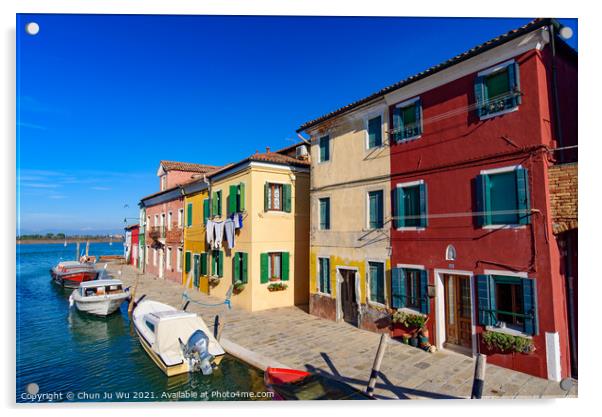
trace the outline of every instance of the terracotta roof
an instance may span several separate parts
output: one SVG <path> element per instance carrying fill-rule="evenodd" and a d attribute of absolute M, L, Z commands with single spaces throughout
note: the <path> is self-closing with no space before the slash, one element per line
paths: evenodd
<path fill-rule="evenodd" d="M 165 171 L 172 171 L 172 170 L 189 172 L 202 173 L 206 173 L 220 167 L 208 165 L 184 162 L 168 161 L 163 160 L 159 162 Z"/>
<path fill-rule="evenodd" d="M 310 164 L 309 160 L 302 160 L 291 157 L 280 153 L 272 152 L 268 152 L 262 153 L 256 153 L 251 156 L 247 159 L 251 161 L 270 162 L 284 164 L 299 166 L 309 166 Z"/>
<path fill-rule="evenodd" d="M 424 78 L 488 50 L 530 32 L 542 27 L 547 26 L 555 22 L 552 18 L 537 18 L 519 28 L 510 31 L 495 38 L 474 47 L 441 63 L 431 67 L 421 72 L 382 89 L 366 97 L 349 104 L 325 115 L 305 123 L 298 128 L 296 132 L 301 132 L 333 117 L 346 112 L 395 90 Z"/>

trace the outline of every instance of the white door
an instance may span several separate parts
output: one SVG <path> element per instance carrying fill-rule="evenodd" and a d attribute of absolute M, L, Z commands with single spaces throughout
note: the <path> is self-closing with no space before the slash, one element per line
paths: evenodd
<path fill-rule="evenodd" d="M 163 249 L 159 249 L 159 278 L 164 278 L 164 258 L 163 254 L 164 250 Z"/>

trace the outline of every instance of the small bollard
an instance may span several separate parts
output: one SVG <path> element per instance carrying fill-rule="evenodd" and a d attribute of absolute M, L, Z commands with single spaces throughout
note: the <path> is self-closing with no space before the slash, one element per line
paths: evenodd
<path fill-rule="evenodd" d="M 386 348 L 386 343 L 389 338 L 388 334 L 382 332 L 380 341 L 374 361 L 368 384 L 366 390 L 366 394 L 372 398 L 374 394 L 374 389 L 376 384 L 376 380 L 379 373 L 382 362 Z"/>
<path fill-rule="evenodd" d="M 485 354 L 478 353 L 476 358 L 474 378 L 472 388 L 471 399 L 481 399 L 483 391 L 485 380 L 486 363 L 487 357 Z"/>
<path fill-rule="evenodd" d="M 218 333 L 220 324 L 219 319 L 219 315 L 216 315 L 214 319 L 214 326 L 213 330 L 214 336 L 216 339 L 217 341 L 218 337 Z"/>

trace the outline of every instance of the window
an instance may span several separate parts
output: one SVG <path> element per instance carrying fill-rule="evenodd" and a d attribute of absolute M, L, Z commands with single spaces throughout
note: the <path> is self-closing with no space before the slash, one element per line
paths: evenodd
<path fill-rule="evenodd" d="M 394 223 L 396 228 L 423 228 L 427 226 L 427 188 L 425 182 L 419 181 L 419 182 L 400 184 L 395 188 Z"/>
<path fill-rule="evenodd" d="M 212 215 L 215 216 L 221 216 L 222 214 L 222 191 L 220 190 L 213 193 L 212 202 Z"/>
<path fill-rule="evenodd" d="M 369 272 L 370 294 L 370 301 L 376 303 L 385 304 L 385 291 L 384 268 L 384 263 L 380 262 L 368 262 Z"/>
<path fill-rule="evenodd" d="M 499 275 L 477 275 L 478 314 L 479 324 L 487 326 L 506 327 L 530 335 L 538 334 L 538 323 L 536 279 L 522 277 Z"/>
<path fill-rule="evenodd" d="M 159 218 L 157 214 L 155 214 L 154 217 L 154 227 L 157 227 L 159 222 Z"/>
<path fill-rule="evenodd" d="M 155 331 L 155 325 L 149 321 L 145 321 L 146 326 L 150 329 L 149 330 L 154 333 Z"/>
<path fill-rule="evenodd" d="M 182 271 L 182 256 L 183 250 L 180 246 L 177 250 L 176 267 L 177 271 L 180 272 Z"/>
<path fill-rule="evenodd" d="M 382 116 L 379 116 L 369 119 L 367 123 L 367 148 L 370 149 L 382 146 Z"/>
<path fill-rule="evenodd" d="M 167 247 L 166 254 L 166 267 L 167 269 L 171 269 L 172 267 L 172 249 L 171 247 Z"/>
<path fill-rule="evenodd" d="M 393 140 L 397 142 L 407 140 L 418 138 L 422 133 L 422 108 L 420 99 L 413 99 L 403 103 L 397 104 L 393 112 L 393 127 L 392 134 Z"/>
<path fill-rule="evenodd" d="M 396 309 L 401 308 L 412 308 L 424 314 L 429 314 L 430 310 L 430 302 L 428 296 L 428 275 L 427 271 L 423 269 L 403 267 L 392 268 L 391 279 L 391 290 L 392 294 L 391 307 Z"/>
<path fill-rule="evenodd" d="M 191 227 L 193 223 L 193 204 L 191 203 L 187 203 L 186 207 L 187 211 L 186 216 L 186 225 L 187 227 Z"/>
<path fill-rule="evenodd" d="M 285 281 L 289 279 L 289 272 L 290 254 L 287 252 L 272 252 L 268 253 L 262 253 L 260 256 L 260 268 L 261 272 L 260 277 L 260 283 L 266 283 L 269 281 L 274 281 L 281 280 Z"/>
<path fill-rule="evenodd" d="M 264 198 L 264 207 L 265 211 L 278 211 L 291 212 L 292 202 L 292 188 L 290 184 L 265 183 Z"/>
<path fill-rule="evenodd" d="M 320 137 L 319 140 L 319 162 L 325 162 L 330 160 L 330 139 L 329 135 L 325 135 L 327 136 Z"/>
<path fill-rule="evenodd" d="M 150 249 L 150 248 L 147 244 L 146 248 L 145 257 L 145 262 L 148 266 L 149 260 L 149 254 L 148 256 Z"/>
<path fill-rule="evenodd" d="M 320 223 L 319 224 L 320 230 L 330 230 L 330 198 L 320 198 L 319 201 L 319 205 L 320 215 L 319 219 Z"/>
<path fill-rule="evenodd" d="M 206 225 L 207 223 L 207 221 L 211 215 L 210 210 L 210 203 L 209 198 L 205 198 L 203 201 L 203 224 Z"/>
<path fill-rule="evenodd" d="M 384 223 L 383 219 L 384 217 L 383 193 L 382 189 L 377 191 L 372 191 L 368 193 L 368 225 L 369 229 L 378 229 L 383 227 Z"/>
<path fill-rule="evenodd" d="M 318 265 L 319 269 L 318 273 L 319 277 L 318 282 L 318 292 L 326 294 L 331 294 L 330 269 L 330 262 L 329 258 L 318 258 Z"/>
<path fill-rule="evenodd" d="M 228 205 L 228 213 L 242 213 L 245 209 L 245 183 L 240 183 L 238 184 L 229 186 Z"/>
<path fill-rule="evenodd" d="M 166 189 L 167 187 L 167 175 L 165 174 L 161 176 L 161 189 L 162 191 Z"/>
<path fill-rule="evenodd" d="M 151 223 L 151 219 L 150 216 L 147 216 L 147 219 L 146 226 L 150 227 Z"/>
<path fill-rule="evenodd" d="M 153 248 L 153 266 L 156 266 L 157 264 L 157 252 L 156 248 Z"/>
<path fill-rule="evenodd" d="M 173 214 L 172 211 L 170 211 L 168 212 L 167 221 L 167 229 L 170 230 L 172 229 Z"/>
<path fill-rule="evenodd" d="M 477 177 L 475 182 L 476 194 L 476 216 L 477 222 L 480 226 L 499 225 L 518 225 L 530 223 L 530 198 L 528 184 L 528 171 L 520 166 L 487 171 Z"/>
<path fill-rule="evenodd" d="M 239 281 L 243 283 L 248 283 L 248 254 L 241 252 L 235 252 L 233 259 L 233 275 L 232 273 L 233 280 L 233 284 Z"/>
<path fill-rule="evenodd" d="M 183 225 L 184 209 L 178 209 L 178 228 L 182 228 Z"/>
<path fill-rule="evenodd" d="M 475 97 L 477 113 L 481 118 L 487 117 L 516 109 L 521 100 L 519 76 L 519 68 L 517 63 L 511 61 L 493 68 L 486 70 L 480 72 L 476 78 L 475 83 Z"/>
<path fill-rule="evenodd" d="M 223 252 L 218 250 L 213 250 L 212 253 L 212 260 L 211 264 L 212 264 L 211 272 L 212 276 L 221 277 L 223 276 Z"/>

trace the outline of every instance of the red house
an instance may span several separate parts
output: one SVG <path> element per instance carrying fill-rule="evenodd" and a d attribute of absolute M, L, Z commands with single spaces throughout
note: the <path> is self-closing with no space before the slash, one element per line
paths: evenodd
<path fill-rule="evenodd" d="M 388 95 L 391 132 L 391 184 L 393 208 L 392 249 L 392 307 L 418 311 L 429 316 L 430 340 L 437 346 L 471 353 L 486 352 L 491 363 L 555 380 L 569 376 L 571 364 L 569 329 L 562 255 L 553 231 L 549 169 L 560 162 L 575 161 L 577 139 L 577 54 L 553 33 L 559 28 L 550 20 L 542 19 L 508 33 L 400 83 Z M 503 348 L 492 340 L 516 341 L 520 342 L 518 348 Z"/>
<path fill-rule="evenodd" d="M 126 262 L 137 267 L 139 266 L 139 224 L 136 224 L 125 227 L 126 234 L 125 243 Z"/>

